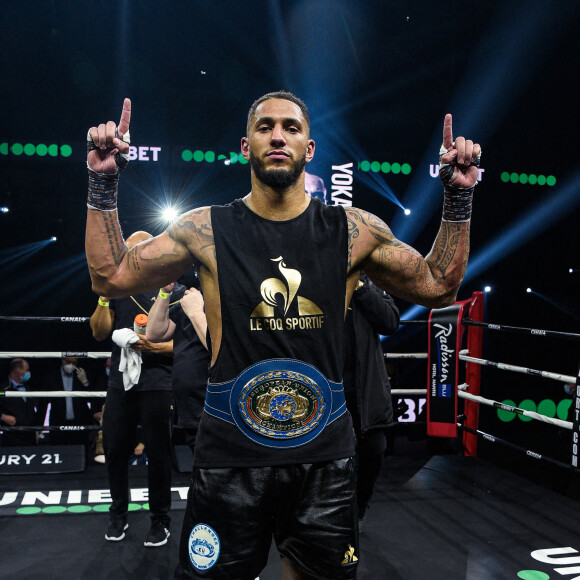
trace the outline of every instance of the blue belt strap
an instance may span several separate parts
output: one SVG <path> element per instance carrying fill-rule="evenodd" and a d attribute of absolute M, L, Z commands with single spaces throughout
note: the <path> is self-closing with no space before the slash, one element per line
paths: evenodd
<path fill-rule="evenodd" d="M 327 425 L 346 412 L 346 405 L 342 383 L 332 382 L 313 365 L 293 359 L 268 359 L 249 367 L 234 379 L 224 383 L 208 383 L 204 410 L 210 415 L 236 426 L 246 437 L 263 446 L 278 448 L 288 448 L 304 445 L 319 435 Z M 313 384 L 310 393 L 316 398 L 318 411 L 315 418 L 310 424 L 289 433 L 271 428 L 264 428 L 245 411 L 244 401 L 247 401 L 252 389 L 270 380 L 291 378 L 305 376 L 309 381 L 297 380 L 302 384 Z"/>

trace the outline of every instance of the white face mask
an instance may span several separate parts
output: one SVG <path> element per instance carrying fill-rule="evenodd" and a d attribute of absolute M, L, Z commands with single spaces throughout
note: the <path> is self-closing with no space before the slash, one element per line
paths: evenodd
<path fill-rule="evenodd" d="M 63 367 L 64 372 L 70 375 L 71 374 L 75 371 L 75 366 L 72 364 L 64 364 Z"/>

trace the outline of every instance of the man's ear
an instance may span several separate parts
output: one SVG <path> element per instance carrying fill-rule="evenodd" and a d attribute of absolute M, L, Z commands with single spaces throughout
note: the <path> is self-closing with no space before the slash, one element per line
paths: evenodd
<path fill-rule="evenodd" d="M 313 159 L 315 150 L 315 141 L 310 139 L 307 147 L 306 156 L 306 162 L 308 163 Z"/>
<path fill-rule="evenodd" d="M 243 137 L 241 140 L 241 152 L 243 156 L 246 160 L 249 160 L 250 154 L 250 152 L 249 141 L 247 137 Z"/>

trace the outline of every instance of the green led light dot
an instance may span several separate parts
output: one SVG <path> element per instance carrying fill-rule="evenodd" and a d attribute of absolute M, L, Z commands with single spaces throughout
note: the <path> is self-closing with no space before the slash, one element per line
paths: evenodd
<path fill-rule="evenodd" d="M 517 184 L 519 180 L 519 176 L 518 173 L 512 172 L 510 175 L 510 181 L 515 184 L 516 182 Z"/>
<path fill-rule="evenodd" d="M 366 172 L 368 172 L 370 169 L 370 162 L 366 160 L 360 162 L 360 167 L 361 171 Z"/>
<path fill-rule="evenodd" d="M 556 405 L 554 401 L 549 399 L 544 399 L 538 403 L 537 412 L 548 417 L 552 418 L 556 416 Z"/>
<path fill-rule="evenodd" d="M 517 573 L 517 577 L 521 580 L 549 580 L 550 576 L 544 572 L 536 570 L 522 570 Z"/>
<path fill-rule="evenodd" d="M 250 162 L 242 156 L 241 152 L 238 157 L 240 164 L 244 165 Z"/>
<path fill-rule="evenodd" d="M 33 144 L 29 143 L 24 146 L 24 151 L 25 155 L 30 156 L 34 155 L 36 152 L 36 148 Z"/>
<path fill-rule="evenodd" d="M 371 162 L 370 168 L 372 172 L 377 173 L 381 170 L 381 163 L 377 161 L 372 161 L 374 162 Z"/>
<path fill-rule="evenodd" d="M 182 151 L 181 156 L 182 160 L 186 162 L 190 162 L 191 161 L 193 157 L 193 153 L 191 150 L 187 149 L 186 149 Z"/>
<path fill-rule="evenodd" d="M 556 180 L 557 181 L 555 176 L 550 175 L 550 176 L 547 177 L 547 185 L 549 186 L 553 186 L 556 184 Z"/>
<path fill-rule="evenodd" d="M 207 151 L 204 156 L 206 162 L 211 163 L 213 163 L 215 160 L 216 156 L 214 151 Z"/>
<path fill-rule="evenodd" d="M 534 174 L 530 174 L 528 177 L 528 182 L 533 185 L 537 184 L 537 176 Z"/>
<path fill-rule="evenodd" d="M 546 181 L 546 176 L 542 175 L 539 175 L 537 181 L 538 185 L 545 185 L 547 180 Z"/>
<path fill-rule="evenodd" d="M 512 412 L 502 409 L 498 409 L 497 412 L 498 419 L 499 419 L 503 422 L 510 422 L 516 418 L 516 414 Z M 515 407 L 515 402 L 508 399 L 501 402 L 504 404 L 510 406 Z"/>
<path fill-rule="evenodd" d="M 109 512 L 109 507 L 110 509 L 111 504 L 97 504 L 92 507 L 92 510 L 96 512 Z"/>
<path fill-rule="evenodd" d="M 202 162 L 204 159 L 204 152 L 199 150 L 197 150 L 193 152 L 193 160 L 197 162 Z"/>
<path fill-rule="evenodd" d="M 529 411 L 535 412 L 537 409 L 536 410 L 536 405 L 534 401 L 530 399 L 525 399 L 520 403 L 519 407 L 524 410 Z M 520 415 L 520 419 L 525 422 L 528 422 L 532 420 L 531 418 L 523 415 Z"/>
<path fill-rule="evenodd" d="M 405 175 L 406 175 L 410 174 L 412 169 L 410 165 L 411 164 L 405 163 L 401 165 L 401 172 Z"/>
<path fill-rule="evenodd" d="M 389 162 L 383 162 L 381 165 L 381 171 L 384 173 L 389 173 L 391 170 L 391 166 Z"/>
<path fill-rule="evenodd" d="M 62 157 L 69 157 L 72 153 L 72 149 L 70 145 L 65 144 L 60 146 L 60 153 Z"/>
<path fill-rule="evenodd" d="M 140 504 L 134 503 L 129 503 L 128 506 L 128 511 L 137 511 L 145 508 L 144 507 Z"/>
<path fill-rule="evenodd" d="M 48 148 L 47 146 L 43 144 L 40 144 L 36 146 L 36 151 L 37 155 L 42 156 L 40 157 L 46 156 L 48 152 Z"/>
<path fill-rule="evenodd" d="M 67 511 L 67 508 L 64 506 L 54 505 L 56 506 L 48 506 L 44 508 L 42 508 L 42 512 L 44 513 L 51 514 L 57 514 L 62 513 Z"/>
<path fill-rule="evenodd" d="M 399 174 L 401 171 L 401 165 L 398 163 L 394 163 L 391 165 L 391 169 L 392 173 L 397 174 Z"/>
<path fill-rule="evenodd" d="M 508 183 L 510 179 L 510 175 L 509 172 L 502 172 L 500 176 L 501 181 L 505 183 Z"/>
<path fill-rule="evenodd" d="M 9 152 L 9 148 L 8 143 L 5 142 L 0 144 L 0 154 L 5 155 L 7 155 Z"/>
<path fill-rule="evenodd" d="M 68 511 L 71 513 L 84 513 L 92 511 L 92 510 L 91 506 L 85 505 L 76 505 L 68 507 Z"/>
<path fill-rule="evenodd" d="M 569 410 L 572 404 L 572 399 L 564 399 L 558 403 L 557 408 L 557 417 L 562 420 L 567 420 L 568 416 Z"/>
<path fill-rule="evenodd" d="M 230 162 L 231 163 L 236 163 L 238 160 L 238 153 L 234 152 L 230 152 L 230 158 L 229 156 Z"/>
<path fill-rule="evenodd" d="M 14 143 L 11 147 L 11 152 L 15 155 L 21 155 L 23 152 L 24 148 L 22 144 L 18 143 Z"/>
<path fill-rule="evenodd" d="M 521 184 L 525 184 L 528 182 L 528 178 L 527 174 L 524 173 L 519 175 L 519 181 Z"/>
<path fill-rule="evenodd" d="M 17 509 L 16 511 L 18 514 L 25 515 L 32 515 L 37 514 L 41 512 L 41 508 L 39 507 L 34 507 L 30 506 L 32 507 L 22 507 Z"/>

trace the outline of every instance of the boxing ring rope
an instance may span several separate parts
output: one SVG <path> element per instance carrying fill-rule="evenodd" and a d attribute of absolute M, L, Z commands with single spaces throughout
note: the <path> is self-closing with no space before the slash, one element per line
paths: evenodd
<path fill-rule="evenodd" d="M 105 359 L 111 356 L 111 352 L 81 352 L 71 351 L 61 352 L 57 351 L 41 352 L 8 351 L 7 351 L 0 351 L 0 358 L 10 358 L 8 359 L 17 358 L 57 358 L 72 357 L 94 359 Z"/>
<path fill-rule="evenodd" d="M 35 398 L 40 397 L 49 398 L 58 397 L 62 398 L 66 397 L 79 398 L 101 398 L 106 396 L 106 391 L 21 391 L 8 391 L 4 392 L 0 391 L 0 396 L 3 396 L 7 398 L 22 397 L 26 397 Z"/>
<path fill-rule="evenodd" d="M 464 413 L 458 417 L 457 425 L 463 432 L 464 455 L 476 456 L 476 442 L 478 437 L 493 443 L 498 443 L 536 459 L 540 459 L 567 469 L 577 469 L 578 465 L 570 465 L 514 444 L 479 430 L 479 405 L 483 404 L 569 430 L 574 430 L 574 422 L 554 418 L 485 398 L 480 395 L 481 366 L 488 366 L 502 370 L 526 374 L 567 383 L 576 383 L 576 376 L 538 370 L 504 363 L 491 361 L 481 358 L 482 348 L 482 330 L 486 329 L 546 338 L 556 338 L 576 341 L 580 341 L 580 334 L 495 324 L 483 322 L 483 294 L 475 292 L 473 296 L 469 316 L 462 319 L 460 324 L 468 329 L 467 336 L 467 349 L 459 350 L 458 359 L 466 363 L 466 383 L 457 386 L 457 395 L 464 400 Z M 428 359 L 428 353 L 385 353 L 385 359 Z M 391 394 L 400 396 L 417 395 L 427 395 L 427 389 L 392 389 Z M 429 324 L 427 320 L 419 321 L 401 321 L 401 325 L 412 324 Z M 577 446 L 577 437 L 573 442 Z"/>
<path fill-rule="evenodd" d="M 473 395 L 462 390 L 460 390 L 457 396 L 483 404 L 511 412 L 517 414 L 529 417 L 535 420 L 541 421 L 549 424 L 554 425 L 571 430 L 573 427 L 573 423 L 571 422 L 546 416 L 536 412 L 523 409 L 479 396 Z M 468 385 L 460 385 L 461 388 Z"/>
<path fill-rule="evenodd" d="M 464 431 L 467 431 L 474 436 L 478 436 L 491 443 L 496 443 L 518 452 L 523 453 L 527 456 L 556 466 L 565 470 L 570 471 L 578 472 L 578 470 L 569 464 L 562 462 L 550 457 L 514 444 L 496 436 L 484 432 L 478 429 L 472 429 L 462 424 L 458 423 L 458 427 Z"/>
<path fill-rule="evenodd" d="M 0 359 L 11 359 L 15 358 L 38 359 L 72 357 L 94 359 L 105 359 L 111 356 L 111 352 L 86 352 L 36 351 L 32 352 L 16 351 L 0 351 Z M 106 397 L 107 391 L 15 391 L 0 391 L 0 397 L 13 398 L 19 397 L 42 398 L 89 398 L 93 399 Z M 102 425 L 67 426 L 65 430 L 62 426 L 51 426 L 47 425 L 37 426 L 17 426 L 1 425 L 0 431 L 36 432 L 59 431 L 79 431 L 102 430 Z M 88 322 L 90 317 L 34 317 L 0 316 L 0 320 L 67 322 Z"/>
<path fill-rule="evenodd" d="M 63 322 L 84 323 L 90 321 L 90 317 L 54 317 L 20 316 L 9 316 L 1 315 L 0 320 L 23 321 L 38 321 Z"/>
<path fill-rule="evenodd" d="M 458 395 L 459 397 L 504 410 L 517 414 L 530 417 L 530 418 L 571 430 L 573 426 L 572 422 L 562 420 L 546 416 L 536 412 L 518 408 L 510 405 L 465 392 L 464 390 L 470 386 L 464 383 L 458 387 Z M 427 389 L 393 389 L 391 392 L 392 395 L 427 395 Z"/>
<path fill-rule="evenodd" d="M 479 429 L 479 404 L 504 410 L 568 430 L 574 430 L 574 422 L 565 421 L 482 397 L 480 393 L 481 367 L 486 366 L 508 371 L 536 376 L 567 383 L 574 383 L 577 377 L 547 371 L 543 371 L 499 362 L 490 361 L 482 358 L 483 329 L 548 338 L 556 338 L 575 341 L 580 341 L 580 334 L 495 324 L 483 322 L 484 305 L 483 292 L 473 292 L 469 311 L 469 317 L 465 316 L 460 322 L 467 330 L 467 348 L 459 351 L 458 359 L 466 363 L 465 383 L 457 387 L 457 395 L 464 400 L 464 411 L 458 418 L 457 427 L 463 431 L 463 442 L 464 454 L 468 456 L 476 456 L 477 438 L 482 438 L 487 441 L 500 444 L 535 458 L 569 469 L 574 467 L 486 433 Z M 60 358 L 70 356 L 93 359 L 103 359 L 111 356 L 111 352 L 28 352 L 2 351 L 0 358 Z M 106 392 L 88 391 L 8 391 L 0 393 L 0 397 L 78 397 L 97 398 L 106 396 Z M 62 322 L 85 323 L 91 319 L 87 317 L 34 317 L 0 316 L 0 320 Z M 428 360 L 428 353 L 386 353 L 385 359 L 416 360 Z M 390 394 L 399 396 L 420 395 L 427 395 L 427 388 L 418 389 L 393 389 Z M 7 430 L 60 430 L 60 426 L 18 427 L 1 426 Z M 401 325 L 427 325 L 429 320 L 414 320 L 412 321 L 401 321 Z M 101 429 L 97 424 L 81 428 L 92 429 Z"/>
<path fill-rule="evenodd" d="M 459 354 L 459 360 L 470 361 L 485 366 L 491 366 L 498 369 L 544 377 L 547 378 L 564 382 L 575 382 L 575 377 L 570 375 L 564 375 L 547 371 L 541 371 L 529 368 L 512 365 L 505 363 L 491 361 L 474 357 L 468 356 L 468 350 L 462 350 Z"/>

